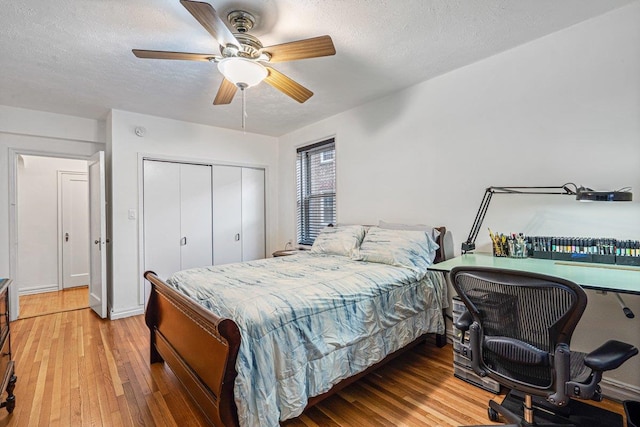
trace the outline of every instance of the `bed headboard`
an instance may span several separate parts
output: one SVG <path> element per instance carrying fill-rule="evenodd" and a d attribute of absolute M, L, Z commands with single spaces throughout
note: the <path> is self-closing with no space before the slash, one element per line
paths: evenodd
<path fill-rule="evenodd" d="M 446 227 L 442 226 L 443 227 L 435 227 L 440 233 L 436 242 L 439 246 L 439 248 L 436 252 L 436 256 L 433 263 L 438 263 L 446 260 L 445 241 L 445 237 L 447 232 Z"/>

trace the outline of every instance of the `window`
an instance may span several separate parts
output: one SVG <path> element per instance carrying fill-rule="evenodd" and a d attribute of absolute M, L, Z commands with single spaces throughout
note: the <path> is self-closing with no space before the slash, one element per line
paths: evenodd
<path fill-rule="evenodd" d="M 334 159 L 335 154 L 335 150 L 330 150 L 332 151 L 324 151 L 320 153 L 320 161 L 321 163 L 332 162 Z"/>
<path fill-rule="evenodd" d="M 336 222 L 336 191 L 335 168 L 335 142 L 333 138 L 328 140 L 297 149 L 297 162 L 296 166 L 297 180 L 297 239 L 299 244 L 312 245 L 319 232 L 328 224 Z"/>

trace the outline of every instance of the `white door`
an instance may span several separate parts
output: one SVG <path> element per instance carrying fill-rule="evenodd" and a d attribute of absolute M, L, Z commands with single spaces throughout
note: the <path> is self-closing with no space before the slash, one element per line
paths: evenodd
<path fill-rule="evenodd" d="M 216 265 L 242 261 L 242 195 L 241 168 L 232 166 L 220 166 L 216 165 L 213 169 L 213 246 L 214 264 Z"/>
<path fill-rule="evenodd" d="M 106 220 L 106 192 L 104 152 L 100 151 L 92 156 L 88 163 L 89 179 L 89 215 L 90 233 L 90 267 L 89 300 L 90 307 L 102 318 L 107 318 L 107 278 L 106 271 L 107 267 L 106 258 L 107 249 Z"/>
<path fill-rule="evenodd" d="M 182 237 L 180 227 L 180 163 L 144 160 L 143 165 L 144 254 L 144 268 L 155 272 L 160 278 L 165 279 L 175 272 L 181 269 L 180 241 Z M 148 294 L 149 288 L 145 285 L 145 301 Z"/>
<path fill-rule="evenodd" d="M 242 168 L 242 261 L 247 261 L 265 258 L 265 178 L 264 169 Z"/>
<path fill-rule="evenodd" d="M 85 286 L 89 284 L 89 228 L 88 205 L 88 181 L 86 173 L 78 173 L 60 172 L 60 202 L 61 226 L 60 235 L 62 250 L 62 288 Z"/>
<path fill-rule="evenodd" d="M 160 277 L 165 279 L 175 272 L 189 268 L 212 265 L 212 223 L 211 166 L 149 160 L 143 161 L 144 269 L 153 271 Z M 145 301 L 148 296 L 149 287 L 145 284 Z"/>
<path fill-rule="evenodd" d="M 181 233 L 180 250 L 181 269 L 213 265 L 212 224 L 212 166 L 187 164 L 181 164 L 180 169 L 180 227 Z"/>

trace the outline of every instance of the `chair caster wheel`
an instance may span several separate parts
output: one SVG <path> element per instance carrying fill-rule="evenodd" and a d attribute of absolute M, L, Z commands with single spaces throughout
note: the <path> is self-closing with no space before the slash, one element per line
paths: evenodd
<path fill-rule="evenodd" d="M 488 416 L 489 420 L 496 422 L 499 420 L 499 416 L 498 412 L 494 410 L 495 409 L 489 407 L 488 410 Z"/>

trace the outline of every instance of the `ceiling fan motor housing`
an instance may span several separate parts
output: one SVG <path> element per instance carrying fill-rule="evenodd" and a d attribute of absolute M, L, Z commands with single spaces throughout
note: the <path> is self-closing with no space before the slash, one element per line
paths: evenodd
<path fill-rule="evenodd" d="M 258 59 L 260 56 L 260 51 L 263 47 L 262 43 L 255 37 L 247 33 L 234 33 L 234 35 L 240 44 L 238 47 L 231 45 L 225 46 L 221 46 L 221 54 L 225 57 L 230 57 L 237 56 L 252 59 Z"/>

